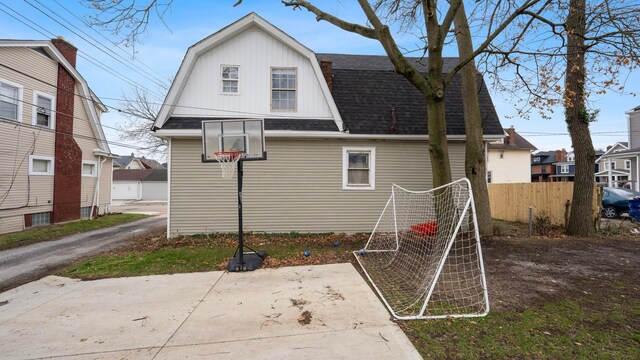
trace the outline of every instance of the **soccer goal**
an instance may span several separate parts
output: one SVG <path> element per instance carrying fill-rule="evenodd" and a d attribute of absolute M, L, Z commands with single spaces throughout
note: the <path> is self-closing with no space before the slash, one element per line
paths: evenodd
<path fill-rule="evenodd" d="M 365 247 L 354 253 L 361 267 L 386 306 L 395 318 L 399 320 L 456 317 L 474 317 L 485 316 L 489 310 L 488 296 L 475 210 L 470 182 L 465 178 L 428 191 L 410 191 L 393 184 L 390 197 Z"/>

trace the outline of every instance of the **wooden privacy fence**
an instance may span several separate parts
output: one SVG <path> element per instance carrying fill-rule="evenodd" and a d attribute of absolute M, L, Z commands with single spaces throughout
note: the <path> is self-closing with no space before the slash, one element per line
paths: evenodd
<path fill-rule="evenodd" d="M 565 222 L 566 201 L 571 201 L 573 192 L 573 182 L 537 182 L 535 183 L 518 183 L 496 184 L 488 184 L 490 205 L 493 218 L 510 221 L 515 221 L 529 223 L 529 208 L 533 207 L 533 217 L 540 215 L 544 212 L 550 219 L 553 224 L 563 226 Z M 594 217 L 599 215 L 599 208 L 597 190 L 594 183 L 594 197 L 593 199 L 595 212 Z M 593 220 L 591 219 L 585 219 L 585 225 Z"/>

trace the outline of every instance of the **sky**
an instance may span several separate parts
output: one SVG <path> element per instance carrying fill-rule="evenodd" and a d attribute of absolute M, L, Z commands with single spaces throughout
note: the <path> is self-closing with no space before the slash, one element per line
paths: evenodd
<path fill-rule="evenodd" d="M 42 40 L 61 35 L 80 50 L 77 67 L 92 89 L 111 110 L 101 118 L 113 153 L 142 155 L 136 144 L 121 140 L 116 127 L 124 121 L 124 115 L 118 112 L 123 94 L 130 93 L 133 85 L 141 86 L 157 93 L 155 101 L 162 103 L 166 91 L 157 86 L 158 82 L 170 83 L 177 71 L 188 47 L 251 12 L 255 12 L 315 52 L 384 55 L 384 51 L 378 42 L 342 30 L 326 22 L 317 22 L 314 15 L 304 10 L 293 11 L 283 6 L 279 0 L 244 0 L 240 6 L 232 7 L 236 0 L 199 1 L 191 0 L 175 0 L 164 18 L 164 24 L 153 17 L 146 33 L 135 47 L 135 58 L 132 58 L 132 49 L 115 43 L 120 38 L 101 29 L 89 28 L 81 21 L 90 11 L 81 5 L 79 1 L 57 0 L 0 0 L 0 38 Z M 572 149 L 561 107 L 554 111 L 550 119 L 543 119 L 533 112 L 528 120 L 515 116 L 516 112 L 510 95 L 489 88 L 497 112 L 503 127 L 514 126 L 516 130 L 540 150 Z M 598 121 L 590 125 L 595 149 L 604 149 L 609 145 L 628 140 L 626 112 L 640 104 L 640 98 L 609 93 L 590 98 L 593 109 L 600 109 Z M 311 2 L 320 8 L 349 21 L 365 24 L 364 15 L 355 1 L 343 0 L 317 0 Z M 629 77 L 626 91 L 640 93 L 639 69 Z M 415 43 L 415 38 L 408 34 L 396 38 L 400 45 L 410 49 Z M 456 45 L 445 49 L 444 56 L 457 56 Z"/>

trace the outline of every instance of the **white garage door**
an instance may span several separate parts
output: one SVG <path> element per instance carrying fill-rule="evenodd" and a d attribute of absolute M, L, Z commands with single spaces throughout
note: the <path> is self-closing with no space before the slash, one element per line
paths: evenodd
<path fill-rule="evenodd" d="M 141 185 L 139 181 L 113 181 L 112 194 L 112 200 L 141 200 Z"/>

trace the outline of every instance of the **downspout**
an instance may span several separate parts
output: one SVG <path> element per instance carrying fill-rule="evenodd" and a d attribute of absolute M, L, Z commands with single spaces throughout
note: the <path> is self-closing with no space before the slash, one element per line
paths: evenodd
<path fill-rule="evenodd" d="M 98 165 L 96 181 L 96 186 L 95 186 L 93 199 L 91 207 L 90 218 L 92 221 L 94 218 L 94 213 L 95 205 L 98 200 L 99 193 L 100 181 L 102 171 L 101 170 L 104 163 L 107 159 L 106 156 L 104 159 L 102 156 L 98 156 Z"/>

